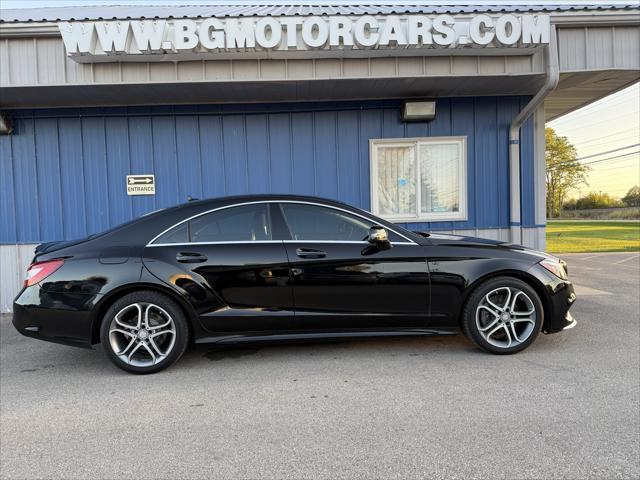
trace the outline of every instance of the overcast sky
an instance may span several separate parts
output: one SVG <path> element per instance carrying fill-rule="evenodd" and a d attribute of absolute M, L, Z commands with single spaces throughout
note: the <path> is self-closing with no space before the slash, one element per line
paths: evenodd
<path fill-rule="evenodd" d="M 608 192 L 616 196 L 623 196 L 631 186 L 640 184 L 640 139 L 640 83 L 613 94 L 608 97 L 554 121 L 547 125 L 554 128 L 558 134 L 568 137 L 578 150 L 579 157 L 590 157 L 583 159 L 584 163 L 589 162 L 592 169 L 589 178 L 589 185 L 576 192 L 574 196 L 583 195 L 591 191 L 599 191 Z M 130 5 L 151 4 L 155 5 L 206 4 L 237 4 L 243 2 L 206 0 L 69 0 L 0 0 L 0 8 L 25 8 L 55 6 L 86 5 Z M 312 0 L 301 2 L 292 1 L 252 0 L 251 4 L 316 3 L 324 3 Z M 510 4 L 505 0 L 478 0 L 473 3 L 498 4 Z M 531 3 L 569 3 L 556 0 L 537 0 Z M 354 3 L 353 0 L 332 0 L 331 4 Z M 372 3 L 422 3 L 387 0 Z M 604 3 L 637 3 L 632 1 L 620 1 L 612 0 Z M 456 0 L 438 3 L 466 3 Z"/>

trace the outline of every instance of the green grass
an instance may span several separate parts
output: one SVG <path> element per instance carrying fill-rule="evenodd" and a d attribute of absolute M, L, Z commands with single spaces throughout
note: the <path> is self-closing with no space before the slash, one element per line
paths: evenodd
<path fill-rule="evenodd" d="M 547 251 L 554 253 L 569 253 L 629 251 L 640 251 L 640 222 L 592 221 L 549 221 L 547 225 Z"/>

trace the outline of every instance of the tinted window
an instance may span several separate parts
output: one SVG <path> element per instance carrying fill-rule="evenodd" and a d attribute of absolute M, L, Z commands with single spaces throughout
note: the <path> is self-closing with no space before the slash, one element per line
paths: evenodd
<path fill-rule="evenodd" d="M 193 242 L 216 242 L 249 241 L 271 240 L 271 233 L 266 204 L 253 204 L 224 209 L 197 217 L 174 228 L 157 239 L 154 243 L 184 243 L 188 241 Z"/>
<path fill-rule="evenodd" d="M 154 243 L 188 243 L 188 223 L 184 223 L 177 227 L 174 228 L 157 239 Z"/>
<path fill-rule="evenodd" d="M 289 203 L 281 204 L 289 229 L 294 240 L 317 240 L 340 241 L 367 241 L 370 227 L 375 224 L 366 219 L 331 208 L 313 205 Z M 392 232 L 388 232 L 391 241 L 400 241 L 404 240 Z"/>

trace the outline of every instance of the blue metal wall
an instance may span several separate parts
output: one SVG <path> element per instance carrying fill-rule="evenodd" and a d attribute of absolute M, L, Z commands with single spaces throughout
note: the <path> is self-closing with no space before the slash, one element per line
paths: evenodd
<path fill-rule="evenodd" d="M 225 105 L 37 110 L 11 111 L 16 131 L 10 136 L 0 136 L 0 243 L 28 243 L 81 237 L 102 230 L 152 210 L 184 202 L 188 195 L 199 198 L 246 193 L 303 193 L 338 199 L 366 209 L 370 209 L 369 139 L 428 136 L 467 135 L 468 145 L 468 221 L 410 225 L 422 229 L 496 228 L 509 226 L 508 125 L 527 99 L 522 97 L 439 98 L 436 119 L 427 123 L 401 123 L 398 101 L 252 105 L 230 106 Z M 524 128 L 522 147 L 522 226 L 534 226 L 533 149 L 531 121 Z M 126 174 L 156 174 L 156 196 L 126 196 L 125 179 Z"/>

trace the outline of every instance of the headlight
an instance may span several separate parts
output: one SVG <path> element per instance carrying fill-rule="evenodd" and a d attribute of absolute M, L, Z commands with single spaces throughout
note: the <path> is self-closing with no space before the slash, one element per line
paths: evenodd
<path fill-rule="evenodd" d="M 540 262 L 540 265 L 561 279 L 566 280 L 568 279 L 567 271 L 565 267 L 565 263 L 563 261 L 554 259 L 545 259 Z"/>

